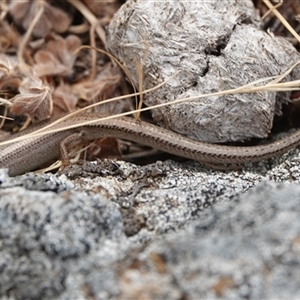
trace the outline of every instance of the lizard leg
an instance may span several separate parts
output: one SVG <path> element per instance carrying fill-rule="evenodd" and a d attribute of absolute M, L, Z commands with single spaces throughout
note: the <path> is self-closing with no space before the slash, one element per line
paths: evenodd
<path fill-rule="evenodd" d="M 77 132 L 70 135 L 62 141 L 61 140 L 60 147 L 60 151 L 62 164 L 63 166 L 67 166 L 70 165 L 70 161 L 69 150 L 80 144 L 84 141 L 83 134 L 82 132 Z"/>

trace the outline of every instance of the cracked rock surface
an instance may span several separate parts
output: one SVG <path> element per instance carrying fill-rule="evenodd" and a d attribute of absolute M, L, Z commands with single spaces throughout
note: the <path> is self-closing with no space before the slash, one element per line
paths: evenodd
<path fill-rule="evenodd" d="M 138 64 L 143 65 L 143 81 L 144 89 L 149 89 L 165 81 L 173 74 L 180 72 L 162 87 L 145 96 L 145 104 L 149 106 L 198 95 L 233 89 L 260 79 L 281 74 L 299 60 L 299 54 L 293 46 L 282 38 L 272 36 L 260 30 L 260 22 L 251 1 L 208 1 L 204 0 L 194 1 L 169 0 L 163 1 L 154 1 L 150 0 L 140 1 L 129 0 L 119 9 L 108 27 L 107 47 L 129 72 L 134 83 L 138 86 Z M 244 140 L 253 137 L 266 137 L 272 127 L 274 114 L 280 113 L 282 103 L 286 103 L 289 98 L 289 93 L 260 92 L 251 94 L 240 94 L 210 97 L 164 107 L 152 111 L 155 121 L 165 127 L 198 140 L 210 142 L 220 142 Z M 299 70 L 285 79 L 289 80 L 299 78 Z"/>

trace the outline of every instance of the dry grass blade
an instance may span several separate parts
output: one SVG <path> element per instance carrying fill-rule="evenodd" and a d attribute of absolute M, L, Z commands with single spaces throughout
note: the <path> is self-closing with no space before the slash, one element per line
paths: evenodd
<path fill-rule="evenodd" d="M 253 93 L 261 91 L 288 91 L 299 90 L 300 80 L 285 82 L 280 82 L 300 63 L 297 63 L 282 74 L 276 77 L 263 78 L 238 88 L 186 98 L 141 109 L 141 103 L 138 109 L 105 118 L 110 119 L 142 112 L 161 107 L 189 101 L 193 101 L 212 96 L 219 96 L 231 94 L 246 93 Z M 71 54 L 77 53 L 80 49 L 87 48 L 92 49 L 93 53 L 96 50 L 106 55 L 123 70 L 128 79 L 131 81 L 133 88 L 134 85 L 130 75 L 126 69 L 110 54 L 103 50 L 96 48 L 93 36 L 94 29 L 96 31 L 102 42 L 105 46 L 105 37 L 104 32 L 94 14 L 90 12 L 88 8 L 80 1 L 76 0 L 68 0 L 91 24 L 90 30 L 91 34 L 91 43 L 93 47 L 87 46 L 81 46 Z M 63 121 L 75 114 L 80 114 L 81 112 L 106 103 L 139 95 L 142 100 L 143 95 L 157 89 L 165 83 L 165 82 L 151 89 L 143 91 L 143 83 L 140 75 L 139 86 L 139 92 L 126 95 L 120 97 L 116 97 L 88 106 L 81 110 L 77 111 L 73 114 L 68 115 L 60 119 L 46 127 L 36 132 L 30 134 L 31 137 L 78 127 L 91 124 L 98 122 L 98 120 L 93 120 L 81 124 L 77 124 L 69 127 L 51 130 L 51 126 Z M 19 62 L 26 64 L 23 60 L 23 52 L 35 25 L 41 17 L 44 11 L 44 7 L 46 2 L 39 2 L 39 9 L 34 19 L 26 33 L 18 53 Z M 34 100 L 36 100 L 28 110 L 34 110 L 36 106 L 40 107 L 44 103 L 48 109 L 52 110 L 46 99 L 47 90 Z M 71 98 L 69 103 L 60 103 L 63 110 L 71 111 L 75 109 L 76 99 Z M 69 67 L 68 72 L 58 75 L 68 75 L 72 73 L 73 65 L 75 56 L 73 54 L 72 59 L 68 58 L 66 64 Z M 276 16 L 280 15 L 276 9 L 268 0 L 263 1 L 272 11 Z M 14 139 L 0 144 L 5 145 L 20 140 L 26 139 L 29 135 Z M 56 87 L 57 98 L 63 98 L 65 92 Z M 4 70 L 0 70 L 5 74 L 10 72 L 11 67 L 0 66 Z M 143 74 L 142 66 L 137 68 L 139 73 Z M 72 86 L 74 94 L 76 84 L 68 85 L 68 87 Z M 60 36 L 58 45 L 61 45 L 63 40 Z M 68 51 L 63 51 L 59 57 L 63 56 Z M 29 96 L 38 96 L 34 93 L 29 93 Z M 84 99 L 88 97 L 81 96 L 76 98 Z M 147 57 L 145 52 L 143 60 Z M 41 75 L 48 75 L 46 72 Z M 281 22 L 285 21 L 282 17 Z M 63 48 L 55 46 L 54 48 Z M 52 45 L 55 41 L 51 41 Z M 69 51 L 74 50 L 68 48 Z M 60 102 L 59 100 L 58 107 Z"/>
<path fill-rule="evenodd" d="M 283 0 L 279 0 L 281 1 L 274 6 L 272 5 L 273 6 L 271 10 L 270 8 L 262 17 L 262 21 L 263 20 L 276 9 L 280 7 L 281 5 L 282 7 Z"/>
<path fill-rule="evenodd" d="M 289 74 L 290 74 L 295 67 L 300 64 L 300 61 L 297 62 L 293 65 L 285 72 L 281 75 L 277 76 L 273 81 L 267 84 L 267 85 L 271 85 L 277 83 L 281 81 Z"/>
<path fill-rule="evenodd" d="M 144 52 L 142 60 L 140 63 L 139 63 L 136 58 L 136 63 L 138 75 L 139 90 L 140 94 L 139 96 L 140 100 L 137 107 L 138 112 L 135 116 L 135 119 L 140 119 L 140 114 L 139 110 L 142 108 L 143 102 L 143 92 L 142 94 L 143 88 L 143 70 L 145 61 L 150 47 L 149 42 L 145 39 L 144 44 L 145 42 L 146 49 Z"/>
<path fill-rule="evenodd" d="M 134 110 L 132 111 L 106 117 L 100 120 L 107 120 L 130 115 L 135 114 L 133 113 L 148 111 L 157 108 L 179 103 L 197 100 L 208 97 L 242 93 L 254 93 L 260 91 L 283 91 L 300 90 L 300 80 L 286 82 L 282 83 L 278 83 L 278 78 L 283 79 L 299 64 L 297 63 L 291 67 L 283 74 L 276 77 L 274 82 L 274 77 L 270 77 L 258 80 L 244 86 L 234 89 L 226 90 L 224 91 L 206 94 L 196 96 L 182 99 L 178 99 L 174 101 L 140 109 Z M 51 127 L 67 119 L 73 115 L 79 114 L 84 111 L 96 106 L 103 104 L 101 103 L 96 103 L 81 110 L 75 112 L 62 118 L 43 128 L 25 136 L 20 137 L 13 140 L 8 141 L 0 143 L 0 146 L 5 145 L 22 140 L 26 139 L 29 137 L 35 137 L 51 133 L 58 132 L 87 125 L 96 124 L 100 119 L 92 120 L 66 127 L 53 130 L 51 130 Z M 139 95 L 140 92 L 132 94 L 123 96 L 110 99 L 103 101 L 104 104 L 108 102 L 126 98 L 126 97 L 131 96 Z M 155 89 L 157 89 L 161 86 L 167 82 L 165 82 L 151 89 L 143 91 L 143 94 L 148 93 Z M 268 80 L 273 80 L 264 85 L 256 86 L 262 82 L 266 82 Z M 174 74 L 169 80 L 173 77 L 178 74 Z"/>
<path fill-rule="evenodd" d="M 100 103 L 95 103 L 76 111 L 61 118 L 42 128 L 33 132 L 17 138 L 9 140 L 10 141 L 1 142 L 0 145 L 1 146 L 7 145 L 15 142 L 24 140 L 30 137 L 35 137 L 44 135 L 49 133 L 63 131 L 72 128 L 76 128 L 80 127 L 84 125 L 92 124 L 98 122 L 98 120 L 94 120 L 87 122 L 79 124 L 58 129 L 54 130 L 48 130 L 55 125 L 60 123 L 66 120 L 72 116 L 79 114 L 85 111 L 100 105 L 104 104 L 118 100 L 139 95 L 141 93 L 138 92 L 131 94 L 129 94 L 105 100 Z M 144 94 L 155 90 L 159 88 L 164 85 L 167 81 L 171 79 L 179 73 L 177 72 L 172 76 L 162 83 L 150 89 L 143 91 Z M 136 111 L 131 111 L 126 113 L 115 115 L 106 118 L 108 119 L 115 118 L 120 116 L 131 115 L 139 110 L 134 110 Z M 144 111 L 144 109 L 138 111 Z M 145 109 L 150 110 L 151 108 Z M 171 103 L 167 104 L 170 105 Z"/>
<path fill-rule="evenodd" d="M 27 31 L 22 40 L 18 50 L 18 57 L 19 65 L 20 69 L 24 71 L 25 73 L 28 72 L 29 72 L 30 68 L 29 67 L 25 62 L 23 58 L 23 54 L 25 49 L 25 47 L 29 39 L 34 28 L 41 17 L 44 11 L 44 1 L 40 2 L 39 0 L 38 5 L 39 3 L 39 8 Z"/>
<path fill-rule="evenodd" d="M 263 1 L 265 4 L 274 14 L 282 23 L 289 31 L 297 40 L 300 44 L 300 38 L 296 31 L 294 30 L 282 15 L 278 11 L 274 5 L 268 0 L 263 0 Z"/>
<path fill-rule="evenodd" d="M 77 10 L 81 12 L 83 16 L 87 19 L 92 26 L 93 27 L 95 27 L 95 29 L 98 35 L 104 46 L 105 48 L 106 43 L 105 32 L 101 26 L 100 25 L 97 19 L 89 10 L 83 3 L 77 0 L 67 0 L 68 2 L 74 6 Z"/>
<path fill-rule="evenodd" d="M 0 105 L 6 105 L 10 106 L 11 105 L 11 101 L 9 101 L 6 99 L 0 97 Z M 2 115 L 1 117 L 3 117 Z"/>

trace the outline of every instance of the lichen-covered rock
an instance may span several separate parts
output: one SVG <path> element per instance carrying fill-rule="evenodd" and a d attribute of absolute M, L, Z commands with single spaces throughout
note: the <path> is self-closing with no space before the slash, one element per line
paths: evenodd
<path fill-rule="evenodd" d="M 138 166 L 121 161 L 85 162 L 84 166 L 74 165 L 64 170 L 65 175 L 41 174 L 30 173 L 9 179 L 6 170 L 0 169 L 0 299 L 85 299 L 255 299 L 299 299 L 300 257 L 299 235 L 300 229 L 300 185 L 299 148 L 286 155 L 241 171 L 222 173 L 203 168 L 197 162 L 179 163 L 169 161 L 143 166 Z"/>
<path fill-rule="evenodd" d="M 71 286 L 67 296 L 61 299 L 86 299 L 81 285 L 91 285 L 94 280 L 98 283 L 93 285 L 97 291 L 98 299 L 105 299 L 109 288 L 111 296 L 116 290 L 114 282 L 114 276 L 110 270 L 106 268 L 111 256 L 117 253 L 109 241 L 122 239 L 122 230 L 121 215 L 116 206 L 99 196 L 89 197 L 85 193 L 77 194 L 67 191 L 57 194 L 53 192 L 28 191 L 20 187 L 0 189 L 0 297 L 8 296 L 0 299 L 58 299 L 58 295 L 62 293 Z M 91 257 L 97 248 L 108 249 L 104 257 Z"/>
<path fill-rule="evenodd" d="M 122 299 L 224 299 L 300 299 L 300 261 L 299 257 L 300 249 L 299 237 L 300 227 L 299 216 L 300 186 L 293 184 L 280 184 L 272 182 L 264 182 L 251 190 L 234 201 L 219 203 L 208 213 L 206 223 L 202 218 L 194 222 L 183 230 L 157 239 L 153 243 L 149 243 L 146 249 L 135 256 L 135 268 L 125 268 L 120 277 L 122 293 Z"/>
<path fill-rule="evenodd" d="M 138 64 L 144 64 L 144 89 L 150 88 L 166 80 L 172 75 L 179 71 L 180 73 L 161 88 L 147 95 L 144 102 L 149 106 L 167 102 L 177 99 L 236 88 L 262 78 L 281 74 L 299 59 L 299 54 L 290 43 L 281 38 L 275 37 L 260 30 L 260 22 L 251 1 L 208 1 L 204 0 L 194 1 L 182 1 L 178 0 L 154 1 L 150 0 L 136 1 L 128 0 L 115 15 L 108 28 L 107 47 L 128 70 L 134 83 L 138 86 Z M 153 110 L 153 117 L 157 123 L 195 139 L 210 142 L 218 142 L 242 140 L 252 137 L 265 137 L 271 129 L 274 113 L 280 113 L 282 103 L 287 101 L 289 94 L 270 92 L 259 92 L 252 94 L 238 94 L 222 96 L 215 96 L 184 103 L 176 104 Z"/>

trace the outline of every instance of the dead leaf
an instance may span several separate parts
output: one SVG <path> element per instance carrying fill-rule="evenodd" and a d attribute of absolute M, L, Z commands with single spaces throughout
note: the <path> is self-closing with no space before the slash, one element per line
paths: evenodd
<path fill-rule="evenodd" d="M 74 94 L 72 90 L 70 85 L 63 82 L 61 82 L 59 86 L 55 89 L 52 96 L 53 100 L 53 104 L 62 112 L 70 112 L 75 111 L 76 106 L 78 101 L 78 99 Z"/>
<path fill-rule="evenodd" d="M 34 66 L 34 69 L 38 76 L 55 75 L 67 76 L 72 74 L 73 70 L 73 66 L 76 59 L 76 55 L 73 51 L 81 45 L 81 41 L 77 36 L 73 35 L 69 35 L 65 40 L 59 36 L 56 37 L 55 40 L 50 40 L 47 44 L 46 49 L 39 50 L 34 56 L 36 63 Z"/>
<path fill-rule="evenodd" d="M 119 1 L 116 0 L 112 1 L 101 1 L 87 0 L 83 0 L 83 1 L 86 5 L 96 17 L 100 18 L 104 18 L 110 20 L 116 11 L 119 9 L 120 5 Z"/>
<path fill-rule="evenodd" d="M 106 67 L 97 77 L 97 78 L 91 81 L 87 80 L 82 81 L 73 85 L 74 92 L 82 99 L 87 100 L 85 101 L 91 102 L 96 101 L 100 95 L 100 100 L 106 99 L 111 97 L 115 90 L 116 85 L 120 82 L 121 77 L 110 67 Z"/>
<path fill-rule="evenodd" d="M 114 138 L 113 138 L 107 137 L 109 138 L 104 138 L 94 141 L 94 143 L 87 149 L 87 153 L 83 157 L 90 161 L 97 159 L 98 157 L 99 159 L 108 158 L 120 159 L 122 157 L 120 152 L 119 147 L 118 141 Z"/>
<path fill-rule="evenodd" d="M 17 67 L 17 58 L 14 56 L 9 56 L 4 54 L 0 54 L 0 80 L 4 80 L 12 76 L 17 75 L 18 68 Z"/>
<path fill-rule="evenodd" d="M 52 112 L 53 106 L 50 86 L 45 84 L 34 74 L 29 74 L 26 78 L 22 83 L 19 89 L 20 93 L 16 95 L 13 99 L 13 103 L 11 107 L 11 112 L 17 115 L 21 115 L 24 114 L 29 115 L 32 121 L 41 121 L 46 119 L 50 117 Z"/>
<path fill-rule="evenodd" d="M 52 30 L 59 33 L 65 32 L 69 27 L 71 23 L 71 19 L 69 15 L 60 9 L 51 5 L 51 4 L 45 1 L 43 2 L 44 8 L 44 12 L 42 16 L 33 30 L 33 35 L 37 37 L 44 37 L 48 35 Z M 31 0 L 15 1 L 11 0 L 8 7 L 11 15 L 16 23 L 17 24 L 23 26 L 24 29 L 28 29 L 33 19 L 41 4 L 40 1 Z"/>

